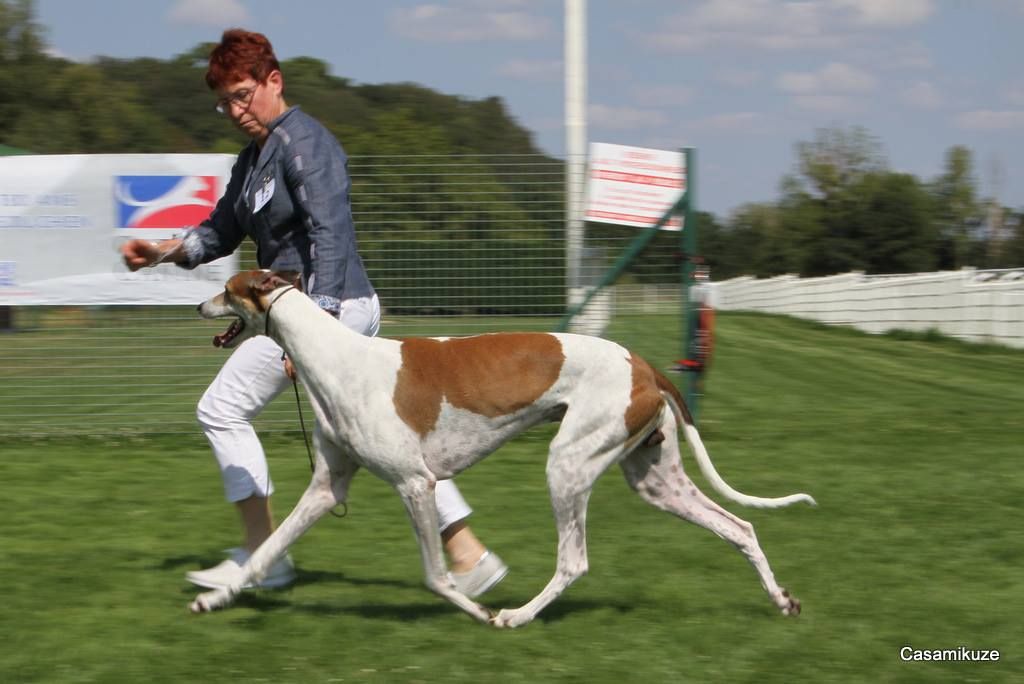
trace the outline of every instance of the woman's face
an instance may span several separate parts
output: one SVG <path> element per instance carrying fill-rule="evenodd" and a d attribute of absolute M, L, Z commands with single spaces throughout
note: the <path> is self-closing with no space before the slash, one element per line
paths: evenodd
<path fill-rule="evenodd" d="M 259 82 L 250 77 L 239 81 L 226 84 L 217 90 L 217 108 L 232 120 L 237 127 L 250 137 L 261 143 L 269 136 L 268 124 L 285 111 L 286 107 L 282 96 L 283 88 L 283 79 L 280 71 L 274 70 L 264 81 Z"/>

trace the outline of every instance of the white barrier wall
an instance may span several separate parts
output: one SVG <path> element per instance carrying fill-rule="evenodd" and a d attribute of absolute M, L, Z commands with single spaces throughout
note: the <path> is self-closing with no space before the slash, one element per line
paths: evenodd
<path fill-rule="evenodd" d="M 880 333 L 896 329 L 919 331 L 934 329 L 952 337 L 975 342 L 993 342 L 1024 349 L 1024 268 L 981 271 L 969 267 L 959 271 L 901 275 L 868 276 L 858 272 L 818 278 L 801 278 L 789 275 L 765 279 L 742 277 L 716 283 L 718 307 L 723 310 L 745 310 L 784 314 L 839 325 L 849 325 L 867 332 Z"/>

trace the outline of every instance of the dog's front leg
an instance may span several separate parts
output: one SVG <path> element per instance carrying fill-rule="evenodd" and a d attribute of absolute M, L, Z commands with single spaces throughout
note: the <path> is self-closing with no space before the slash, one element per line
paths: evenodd
<path fill-rule="evenodd" d="M 425 582 L 430 590 L 445 598 L 479 621 L 486 623 L 491 619 L 491 613 L 485 608 L 458 591 L 446 567 L 443 555 L 434 491 L 436 483 L 432 477 L 416 476 L 396 486 L 410 518 L 420 549 L 425 575 Z"/>
<path fill-rule="evenodd" d="M 295 507 L 283 522 L 253 554 L 243 566 L 238 580 L 230 586 L 201 594 L 190 604 L 190 610 L 195 613 L 212 611 L 229 606 L 245 586 L 259 581 L 275 561 L 287 551 L 291 544 L 310 528 L 315 522 L 336 505 L 343 502 L 348 490 L 348 486 L 357 469 L 356 464 L 335 450 L 328 454 L 334 458 L 325 459 L 324 444 L 318 444 L 316 469 L 311 482 Z"/>

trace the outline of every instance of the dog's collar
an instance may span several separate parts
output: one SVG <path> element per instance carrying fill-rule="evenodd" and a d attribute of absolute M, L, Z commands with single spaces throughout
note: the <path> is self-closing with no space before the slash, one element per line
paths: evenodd
<path fill-rule="evenodd" d="M 270 317 L 271 309 L 282 296 L 289 291 L 297 289 L 294 285 L 287 287 L 275 296 L 273 300 L 268 305 L 265 316 L 265 330 L 264 334 L 269 337 Z"/>

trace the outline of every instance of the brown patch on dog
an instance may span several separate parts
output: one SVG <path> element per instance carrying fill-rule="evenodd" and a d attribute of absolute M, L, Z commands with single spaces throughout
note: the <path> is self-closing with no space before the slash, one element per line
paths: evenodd
<path fill-rule="evenodd" d="M 225 287 L 229 295 L 235 298 L 251 302 L 260 313 L 266 311 L 265 297 L 272 292 L 280 287 L 291 286 L 301 291 L 301 274 L 294 271 L 271 272 L 260 269 L 256 269 L 238 273 L 231 277 L 227 282 Z"/>
<path fill-rule="evenodd" d="M 655 372 L 645 360 L 631 353 L 629 360 L 632 368 L 632 385 L 629 405 L 625 414 L 625 422 L 627 433 L 631 436 L 648 427 L 663 403 L 661 395 L 655 379 Z"/>
<path fill-rule="evenodd" d="M 647 426 L 663 403 L 661 392 L 665 392 L 671 395 L 679 406 L 685 422 L 692 425 L 693 421 L 684 399 L 676 386 L 663 375 L 656 370 L 643 358 L 631 354 L 630 361 L 632 368 L 632 379 L 631 400 L 626 412 L 625 419 L 628 434 L 633 435 Z M 653 432 L 645 441 L 645 445 L 654 446 L 665 438 L 663 434 L 659 441 Z"/>
<path fill-rule="evenodd" d="M 651 368 L 658 389 L 671 395 L 675 400 L 678 405 L 683 418 L 686 424 L 693 425 L 694 422 L 684 398 L 674 383 L 656 370 Z"/>
<path fill-rule="evenodd" d="M 404 339 L 401 346 L 402 364 L 399 370 L 393 399 L 398 415 L 422 437 L 432 431 L 440 414 L 443 400 L 455 407 L 490 418 L 511 414 L 536 402 L 557 381 L 565 359 L 561 344 L 554 336 L 541 333 L 500 333 L 448 340 L 418 339 Z"/>

